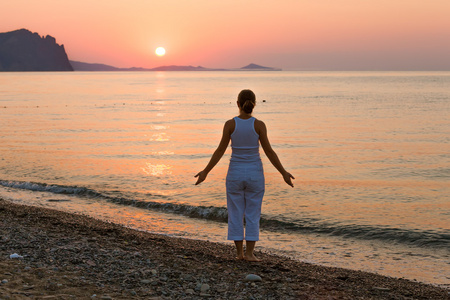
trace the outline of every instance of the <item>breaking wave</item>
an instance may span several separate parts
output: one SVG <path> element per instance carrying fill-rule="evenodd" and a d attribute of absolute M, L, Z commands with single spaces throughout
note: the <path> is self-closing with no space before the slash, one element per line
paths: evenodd
<path fill-rule="evenodd" d="M 260 223 L 263 230 L 282 232 L 296 232 L 326 234 L 330 235 L 369 240 L 378 240 L 412 245 L 420 247 L 428 247 L 450 249 L 450 234 L 445 232 L 430 231 L 395 228 L 382 226 L 378 227 L 369 225 L 328 223 L 319 220 L 303 219 L 288 220 L 275 216 L 262 215 Z M 219 222 L 227 222 L 228 215 L 226 207 L 204 206 L 198 206 L 183 204 L 164 202 L 140 200 L 122 197 L 115 197 L 84 187 L 59 185 L 42 183 L 0 180 L 0 185 L 5 187 L 35 191 L 47 192 L 58 194 L 81 196 L 92 198 L 100 198 L 113 203 L 158 211 L 168 213 L 181 215 L 192 218 L 202 219 Z"/>

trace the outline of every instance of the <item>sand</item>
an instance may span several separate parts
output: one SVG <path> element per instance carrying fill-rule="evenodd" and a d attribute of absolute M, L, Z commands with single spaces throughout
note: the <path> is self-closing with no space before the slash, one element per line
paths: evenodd
<path fill-rule="evenodd" d="M 0 199 L 0 299 L 236 299 L 450 299 L 449 291 L 440 287 L 358 271 L 320 266 L 299 262 L 283 257 L 256 252 L 262 262 L 254 263 L 236 260 L 233 245 L 169 237 L 134 230 L 88 217 L 47 209 L 14 204 Z M 263 281 L 251 282 L 244 280 L 248 274 L 259 275 Z M 9 258 L 14 252 L 23 258 Z"/>

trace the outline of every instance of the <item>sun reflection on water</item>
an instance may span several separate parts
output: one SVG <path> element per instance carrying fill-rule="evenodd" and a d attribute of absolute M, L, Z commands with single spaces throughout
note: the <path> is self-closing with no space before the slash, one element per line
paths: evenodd
<path fill-rule="evenodd" d="M 151 125 L 151 129 L 158 130 L 163 130 L 168 128 L 168 126 L 162 125 Z"/>
<path fill-rule="evenodd" d="M 158 142 L 165 141 L 169 141 L 169 138 L 168 138 L 166 133 L 154 133 L 150 139 L 148 140 L 151 141 L 160 141 Z"/>
<path fill-rule="evenodd" d="M 172 173 L 171 168 L 172 170 L 172 166 L 164 164 L 152 164 L 148 162 L 147 161 L 146 165 L 147 166 L 141 169 L 147 174 L 152 176 L 171 175 Z"/>
<path fill-rule="evenodd" d="M 172 151 L 155 151 L 150 153 L 152 155 L 172 155 L 176 154 Z"/>

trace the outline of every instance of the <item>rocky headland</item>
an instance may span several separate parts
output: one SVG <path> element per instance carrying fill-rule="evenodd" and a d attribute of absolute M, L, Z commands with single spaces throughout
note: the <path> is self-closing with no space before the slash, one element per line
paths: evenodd
<path fill-rule="evenodd" d="M 0 33 L 0 71 L 73 71 L 73 70 L 63 45 L 57 44 L 55 38 L 49 35 L 42 37 L 37 33 L 34 33 L 26 29 L 21 29 L 15 31 Z"/>

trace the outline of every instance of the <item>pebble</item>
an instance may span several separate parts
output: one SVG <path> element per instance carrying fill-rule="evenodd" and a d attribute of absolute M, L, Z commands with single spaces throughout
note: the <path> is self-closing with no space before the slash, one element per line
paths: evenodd
<path fill-rule="evenodd" d="M 27 290 L 34 289 L 34 285 L 30 285 L 26 284 L 24 285 L 23 286 L 23 290 Z"/>
<path fill-rule="evenodd" d="M 190 275 L 184 275 L 184 281 L 192 281 L 193 279 L 194 278 Z"/>
<path fill-rule="evenodd" d="M 0 282 L 3 284 L 7 284 L 9 281 L 6 279 L 4 279 Z"/>
<path fill-rule="evenodd" d="M 259 276 L 254 274 L 250 274 L 246 276 L 245 280 L 248 281 L 256 282 L 258 281 L 262 281 L 262 278 Z"/>
<path fill-rule="evenodd" d="M 390 291 L 390 289 L 389 288 L 377 287 L 373 287 L 373 290 L 382 291 Z"/>
<path fill-rule="evenodd" d="M 10 259 L 23 259 L 23 256 L 20 255 L 16 253 L 10 255 Z"/>
<path fill-rule="evenodd" d="M 149 284 L 152 282 L 149 280 L 143 279 L 145 280 L 141 280 L 141 283 L 144 284 Z"/>
<path fill-rule="evenodd" d="M 203 294 L 207 292 L 210 288 L 209 284 L 202 284 L 200 288 L 200 292 Z"/>
<path fill-rule="evenodd" d="M 193 295 L 194 294 L 194 290 L 192 289 L 188 289 L 184 292 L 189 295 Z"/>

